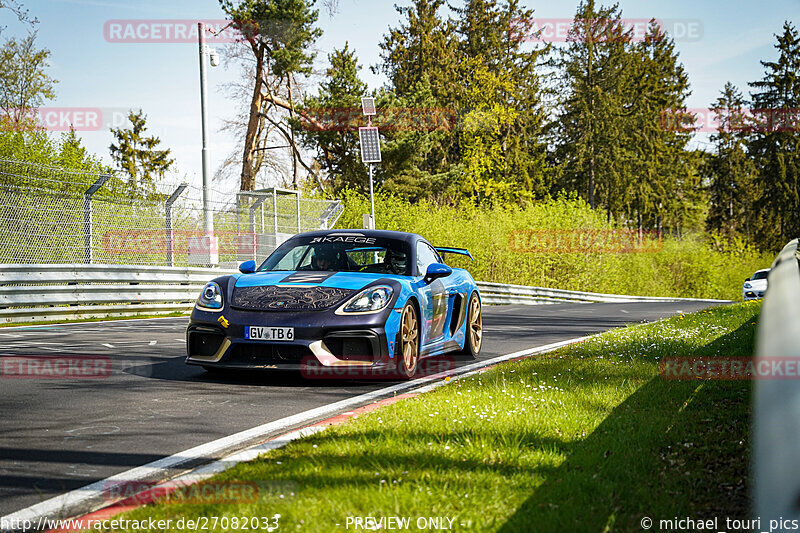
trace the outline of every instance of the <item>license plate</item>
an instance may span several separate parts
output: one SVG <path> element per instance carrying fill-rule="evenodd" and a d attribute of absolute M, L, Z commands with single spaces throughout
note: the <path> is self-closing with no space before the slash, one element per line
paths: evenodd
<path fill-rule="evenodd" d="M 245 326 L 245 339 L 252 340 L 281 341 L 288 342 L 294 340 L 294 328 L 290 327 L 251 326 Z"/>

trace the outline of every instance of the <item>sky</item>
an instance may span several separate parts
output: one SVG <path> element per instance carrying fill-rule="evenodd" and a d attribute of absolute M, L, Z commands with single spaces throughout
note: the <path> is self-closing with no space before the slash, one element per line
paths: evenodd
<path fill-rule="evenodd" d="M 155 42 L 125 42 L 123 29 L 143 21 L 178 21 L 188 27 L 200 20 L 211 22 L 225 19 L 217 0 L 20 0 L 37 19 L 38 45 L 51 51 L 49 75 L 58 80 L 55 99 L 47 103 L 54 124 L 82 120 L 90 122 L 87 131 L 78 131 L 87 149 L 110 164 L 109 145 L 113 140 L 108 128 L 115 120 L 119 126 L 128 109 L 144 110 L 150 133 L 160 137 L 163 147 L 171 149 L 176 165 L 171 181 L 186 181 L 198 188 L 201 184 L 201 157 L 199 59 L 197 41 L 172 43 L 153 35 Z M 775 60 L 775 37 L 786 19 L 800 26 L 800 0 L 619 0 L 624 18 L 633 21 L 659 18 L 676 40 L 676 47 L 690 80 L 692 91 L 687 104 L 689 108 L 708 108 L 728 80 L 748 95 L 747 83 L 764 77 L 760 60 Z M 316 44 L 316 75 L 307 82 L 307 90 L 314 92 L 327 64 L 327 54 L 349 42 L 356 51 L 362 67 L 361 76 L 373 89 L 387 83 L 384 76 L 372 73 L 369 67 L 380 62 L 379 42 L 390 27 L 398 27 L 402 20 L 393 5 L 409 5 L 407 0 L 338 0 L 338 10 L 330 14 L 321 4 L 318 25 L 324 32 Z M 223 65 L 207 69 L 210 166 L 213 174 L 228 155 L 237 150 L 234 136 L 220 130 L 225 120 L 235 116 L 240 105 L 223 87 L 240 78 L 239 66 L 223 57 Z M 523 4 L 534 10 L 534 16 L 555 23 L 573 17 L 578 0 L 523 0 Z M 0 26 L 4 26 L 2 37 L 24 37 L 31 28 L 19 22 L 8 10 L 0 9 Z M 93 129 L 92 113 L 100 108 L 106 123 Z M 223 190 L 234 190 L 236 179 L 214 185 Z M 279 185 L 277 176 L 266 176 L 264 186 Z M 708 135 L 698 135 L 694 143 L 703 147 Z M 231 169 L 231 176 L 238 176 L 239 168 Z"/>

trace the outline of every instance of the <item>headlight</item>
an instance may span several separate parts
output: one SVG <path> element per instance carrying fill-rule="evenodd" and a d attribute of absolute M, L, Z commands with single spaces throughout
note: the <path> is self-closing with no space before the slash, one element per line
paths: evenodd
<path fill-rule="evenodd" d="M 208 282 L 203 289 L 197 301 L 197 306 L 203 308 L 215 310 L 222 309 L 223 305 L 222 295 L 220 287 L 216 282 Z"/>
<path fill-rule="evenodd" d="M 390 302 L 394 290 L 389 286 L 375 286 L 364 290 L 349 301 L 340 310 L 346 313 L 373 312 L 383 310 Z"/>
<path fill-rule="evenodd" d="M 752 287 L 752 285 L 748 282 L 747 282 L 744 284 L 744 288 L 747 289 L 753 288 Z"/>

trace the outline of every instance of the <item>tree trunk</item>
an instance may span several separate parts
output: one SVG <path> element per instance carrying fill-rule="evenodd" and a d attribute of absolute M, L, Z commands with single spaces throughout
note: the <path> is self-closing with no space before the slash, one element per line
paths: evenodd
<path fill-rule="evenodd" d="M 256 67 L 254 88 L 250 106 L 249 118 L 245 137 L 241 176 L 240 189 L 244 191 L 251 191 L 255 189 L 255 170 L 253 161 L 258 141 L 258 127 L 261 119 L 260 114 L 262 102 L 262 91 L 264 60 L 264 53 L 265 47 L 261 44 L 253 45 L 256 58 Z"/>
<path fill-rule="evenodd" d="M 594 155 L 591 155 L 589 163 L 588 193 L 590 207 L 593 209 L 595 208 L 595 164 Z M 594 147 L 592 145 L 592 152 Z"/>
<path fill-rule="evenodd" d="M 294 126 L 290 124 L 290 137 L 289 141 L 292 147 L 291 151 L 292 159 L 292 165 L 293 177 L 292 182 L 294 190 L 298 188 L 297 178 L 298 180 L 298 165 L 296 152 L 297 150 L 295 136 Z M 293 123 L 295 116 L 291 75 L 287 74 L 288 98 L 290 106 L 289 115 L 290 113 L 290 119 Z"/>

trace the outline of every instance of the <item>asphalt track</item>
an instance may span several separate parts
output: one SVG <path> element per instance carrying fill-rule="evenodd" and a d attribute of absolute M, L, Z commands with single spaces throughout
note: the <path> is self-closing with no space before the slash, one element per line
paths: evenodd
<path fill-rule="evenodd" d="M 105 356 L 111 359 L 112 373 L 104 379 L 10 379 L 0 376 L 0 517 L 60 494 L 187 449 L 265 423 L 385 387 L 386 380 L 354 381 L 308 380 L 294 374 L 279 373 L 217 377 L 184 364 L 186 318 L 106 322 L 0 329 L 0 359 L 17 356 Z M 578 337 L 637 322 L 656 320 L 680 312 L 693 312 L 713 304 L 701 302 L 656 303 L 564 304 L 538 306 L 488 306 L 484 308 L 485 338 L 480 360 Z"/>

